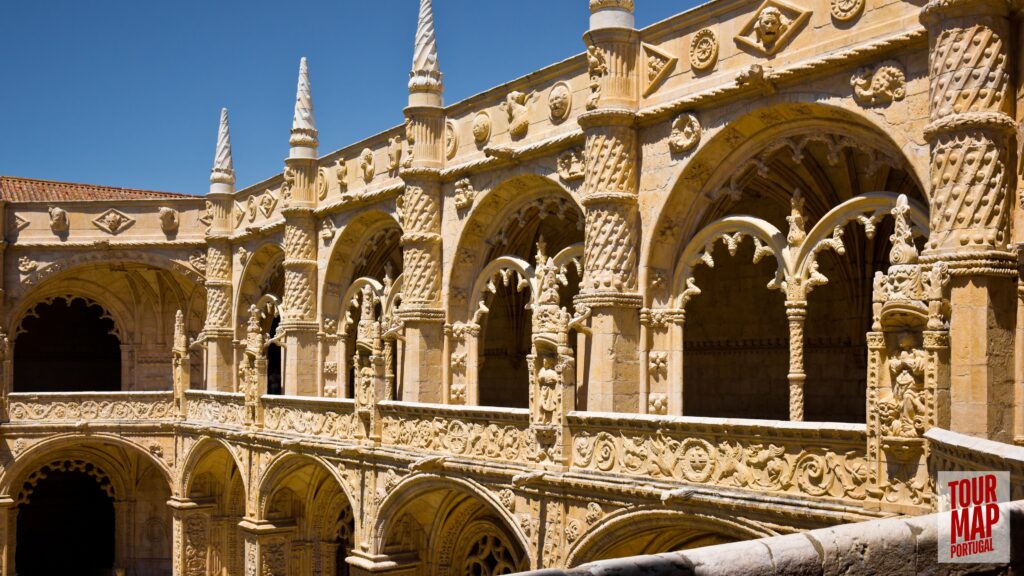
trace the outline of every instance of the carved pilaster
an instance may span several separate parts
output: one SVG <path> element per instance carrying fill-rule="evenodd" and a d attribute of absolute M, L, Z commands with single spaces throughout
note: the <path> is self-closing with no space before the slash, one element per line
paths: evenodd
<path fill-rule="evenodd" d="M 284 340 L 286 362 L 284 368 L 284 392 L 289 395 L 317 395 L 317 374 L 313 367 L 317 366 L 317 303 L 315 291 L 318 282 L 316 224 L 312 208 L 315 203 L 315 180 L 319 176 L 315 159 L 288 158 L 286 172 L 290 173 L 290 195 L 282 211 L 285 221 L 283 246 L 284 252 L 284 292 L 282 300 L 282 321 L 280 327 Z"/>
<path fill-rule="evenodd" d="M 205 576 L 208 572 L 208 551 L 210 543 L 210 517 L 212 506 L 199 504 L 191 500 L 174 498 L 167 503 L 172 511 L 172 520 L 173 556 L 172 563 L 174 576 Z"/>

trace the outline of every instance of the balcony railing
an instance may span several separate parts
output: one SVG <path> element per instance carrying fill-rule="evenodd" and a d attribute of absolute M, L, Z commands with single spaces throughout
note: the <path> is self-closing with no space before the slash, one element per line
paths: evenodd
<path fill-rule="evenodd" d="M 865 425 L 689 417 L 681 417 L 573 412 L 568 416 L 572 439 L 571 465 L 576 470 L 649 477 L 658 480 L 811 496 L 859 500 L 876 496 L 869 484 L 870 468 L 865 454 L 866 438 Z"/>
<path fill-rule="evenodd" d="M 385 401 L 379 405 L 382 422 L 382 444 L 422 451 L 508 462 L 526 460 L 529 448 L 528 434 L 529 424 L 529 411 L 525 409 L 461 406 Z"/>
<path fill-rule="evenodd" d="M 316 436 L 334 439 L 354 439 L 362 427 L 354 411 L 354 401 L 347 399 L 283 396 L 263 396 L 263 426 L 266 430 Z"/>
<path fill-rule="evenodd" d="M 245 415 L 244 396 L 240 393 L 188 390 L 186 395 L 188 419 L 192 421 L 234 426 L 243 426 L 245 422 Z"/>
<path fill-rule="evenodd" d="M 130 392 L 66 392 L 44 393 L 10 393 L 9 398 L 9 413 L 11 422 L 54 422 L 107 421 L 150 421 L 170 420 L 175 417 L 173 395 L 172 391 L 159 391 L 149 392 L 134 391 Z"/>

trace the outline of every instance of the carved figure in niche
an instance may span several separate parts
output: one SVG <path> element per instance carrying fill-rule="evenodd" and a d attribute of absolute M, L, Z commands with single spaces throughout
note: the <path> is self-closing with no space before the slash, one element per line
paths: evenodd
<path fill-rule="evenodd" d="M 373 150 L 366 148 L 360 153 L 360 168 L 364 181 L 368 183 L 372 180 L 375 174 L 374 157 Z"/>
<path fill-rule="evenodd" d="M 359 369 L 359 402 L 364 406 L 368 406 L 372 403 L 375 372 L 372 366 L 366 365 Z"/>
<path fill-rule="evenodd" d="M 552 121 L 557 123 L 566 120 L 570 114 L 572 95 L 567 83 L 561 82 L 553 86 L 549 94 L 549 108 Z"/>
<path fill-rule="evenodd" d="M 883 427 L 891 436 L 904 437 L 916 437 L 924 432 L 927 414 L 923 379 L 928 360 L 926 353 L 917 346 L 916 336 L 910 332 L 903 332 L 897 335 L 897 344 L 899 351 L 896 356 L 889 360 L 888 365 L 892 380 L 892 399 L 884 406 Z"/>
<path fill-rule="evenodd" d="M 850 78 L 855 98 L 861 105 L 884 105 L 903 100 L 906 95 L 906 80 L 905 75 L 899 64 L 893 61 L 887 61 L 874 68 L 862 68 Z"/>
<path fill-rule="evenodd" d="M 585 163 L 582 151 L 575 149 L 569 149 L 558 157 L 558 173 L 562 180 L 568 182 L 579 180 L 585 178 Z"/>
<path fill-rule="evenodd" d="M 699 122 L 695 116 L 691 114 L 682 114 L 673 121 L 671 134 L 669 140 L 669 145 L 671 152 L 678 154 L 686 152 L 694 148 L 700 141 L 702 130 Z"/>
<path fill-rule="evenodd" d="M 177 210 L 169 207 L 159 207 L 159 217 L 162 231 L 168 235 L 177 231 L 179 227 L 179 219 Z"/>
<path fill-rule="evenodd" d="M 477 144 L 485 144 L 489 139 L 491 131 L 491 121 L 489 115 L 484 112 L 480 112 L 474 119 L 472 125 L 472 132 L 474 136 L 474 139 Z"/>
<path fill-rule="evenodd" d="M 551 355 L 543 355 L 540 369 L 537 373 L 537 380 L 540 392 L 540 401 L 541 419 L 548 424 L 554 423 L 554 419 L 561 400 L 561 375 L 555 364 L 555 357 Z"/>
<path fill-rule="evenodd" d="M 600 99 L 601 93 L 601 79 L 608 73 L 607 64 L 604 56 L 596 45 L 590 44 L 587 49 L 588 69 L 589 73 L 591 94 L 587 100 L 586 107 L 589 111 L 596 108 Z"/>
<path fill-rule="evenodd" d="M 755 34 L 757 39 L 766 49 L 770 49 L 775 43 L 789 28 L 789 22 L 778 8 L 771 6 L 766 6 L 758 15 L 755 27 Z"/>
<path fill-rule="evenodd" d="M 53 233 L 59 235 L 66 234 L 69 230 L 69 219 L 66 211 L 60 207 L 52 206 L 48 208 L 48 210 L 50 221 L 50 227 Z"/>
<path fill-rule="evenodd" d="M 524 137 L 527 133 L 529 128 L 528 105 L 533 98 L 533 95 L 518 91 L 512 91 L 507 95 L 506 100 L 502 105 L 502 109 L 506 111 L 508 117 L 509 131 L 511 137 L 515 139 Z"/>

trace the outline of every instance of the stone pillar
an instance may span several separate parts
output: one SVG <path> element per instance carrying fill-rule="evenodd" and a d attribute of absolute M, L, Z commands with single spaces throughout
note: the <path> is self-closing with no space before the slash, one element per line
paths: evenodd
<path fill-rule="evenodd" d="M 222 109 L 214 166 L 211 172 L 210 185 L 206 206 L 209 225 L 206 236 L 207 248 L 207 265 L 205 286 L 207 294 L 207 307 L 205 324 L 203 330 L 206 347 L 206 390 L 233 392 L 234 380 L 232 309 L 232 266 L 233 262 L 229 238 L 233 229 L 232 214 L 234 207 L 235 176 L 231 151 L 227 109 Z"/>
<path fill-rule="evenodd" d="M 211 538 L 210 517 L 213 505 L 202 505 L 189 499 L 173 498 L 167 502 L 172 511 L 172 551 L 172 567 L 174 576 L 204 576 L 208 573 L 207 558 Z"/>
<path fill-rule="evenodd" d="M 0 503 L 0 576 L 16 576 L 15 560 L 16 542 L 17 535 L 16 530 L 18 509 L 15 501 L 11 498 L 1 498 Z"/>
<path fill-rule="evenodd" d="M 930 36 L 930 123 L 924 132 L 931 145 L 931 232 L 923 262 L 947 261 L 951 275 L 951 335 L 950 428 L 955 431 L 1005 442 L 1013 439 L 1013 377 L 1012 340 L 1014 335 L 1015 259 L 1009 250 L 1011 201 L 1014 190 L 1012 134 L 1016 130 L 1010 68 L 1015 63 L 1008 2 L 997 0 L 933 0 L 921 14 Z"/>
<path fill-rule="evenodd" d="M 244 543 L 244 570 L 245 575 L 274 576 L 290 576 L 299 572 L 291 570 L 290 563 L 290 557 L 291 537 L 294 531 L 294 527 L 278 527 L 266 522 L 257 522 L 246 519 L 240 522 L 239 526 L 243 533 Z"/>
<path fill-rule="evenodd" d="M 586 375 L 587 409 L 593 411 L 638 412 L 639 406 L 640 299 L 637 283 L 637 267 L 639 238 L 637 163 L 638 153 L 637 133 L 634 125 L 639 96 L 637 70 L 639 35 L 633 27 L 632 1 L 621 0 L 614 2 L 591 2 L 591 29 L 586 35 L 592 94 L 587 103 L 588 112 L 578 117 L 585 134 L 586 173 L 583 188 L 583 203 L 586 213 L 585 266 L 580 294 L 576 299 L 577 315 L 589 315 L 590 336 L 587 340 L 585 354 L 589 364 Z"/>
<path fill-rule="evenodd" d="M 316 289 L 318 281 L 315 208 L 317 200 L 315 188 L 319 174 L 317 158 L 318 136 L 313 115 L 313 107 L 306 58 L 300 61 L 300 69 L 294 117 L 290 140 L 290 153 L 286 161 L 282 191 L 283 204 L 281 212 L 285 220 L 283 247 L 285 256 L 283 265 L 285 278 L 280 329 L 284 337 L 283 389 L 285 394 L 311 396 L 317 393 L 319 357 Z"/>
<path fill-rule="evenodd" d="M 807 313 L 807 301 L 787 301 L 785 305 L 789 328 L 789 371 L 788 375 L 789 389 L 789 420 L 794 421 L 802 421 L 804 417 L 804 386 L 806 378 L 804 367 L 804 325 Z"/>
<path fill-rule="evenodd" d="M 412 71 L 410 75 L 408 107 L 404 110 L 407 122 L 408 157 L 404 163 L 401 176 L 405 183 L 405 190 L 400 200 L 403 258 L 402 306 L 399 313 L 404 325 L 404 363 L 402 371 L 402 401 L 442 402 L 442 354 L 444 343 L 444 312 L 441 305 L 441 201 L 440 170 L 443 166 L 443 136 L 444 132 L 443 83 L 438 61 L 431 0 L 421 0 L 415 43 Z"/>

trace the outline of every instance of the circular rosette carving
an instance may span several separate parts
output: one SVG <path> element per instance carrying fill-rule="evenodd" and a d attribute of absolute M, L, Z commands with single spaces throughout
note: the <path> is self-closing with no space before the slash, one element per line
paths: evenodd
<path fill-rule="evenodd" d="M 833 474 L 824 455 L 816 453 L 809 452 L 803 454 L 797 459 L 794 470 L 794 478 L 798 487 L 802 492 L 814 496 L 822 496 L 828 493 L 832 485 L 834 478 Z"/>
<path fill-rule="evenodd" d="M 447 425 L 447 433 L 445 437 L 445 444 L 448 450 L 456 454 L 464 454 L 468 446 L 468 440 L 469 434 L 467 425 L 461 421 L 453 420 Z"/>
<path fill-rule="evenodd" d="M 686 439 L 682 444 L 680 462 L 683 475 L 686 480 L 699 483 L 708 482 L 715 470 L 716 453 L 713 445 L 703 439 Z"/>
<path fill-rule="evenodd" d="M 711 70 L 717 62 L 719 47 L 718 39 L 716 34 L 711 28 L 705 28 L 694 34 L 690 44 L 690 63 L 694 70 L 699 71 Z"/>
<path fill-rule="evenodd" d="M 669 140 L 669 146 L 672 153 L 678 154 L 686 152 L 692 149 L 699 143 L 702 133 L 702 128 L 697 118 L 691 114 L 682 114 L 675 119 L 672 124 Z"/>
<path fill-rule="evenodd" d="M 865 4 L 865 0 L 831 0 L 830 5 L 830 12 L 833 18 L 840 22 L 848 22 L 853 20 L 860 16 L 863 11 Z"/>
<path fill-rule="evenodd" d="M 445 125 L 444 138 L 445 157 L 449 160 L 455 157 L 458 150 L 458 138 L 457 127 L 454 121 L 448 120 Z"/>
<path fill-rule="evenodd" d="M 609 433 L 601 432 L 598 435 L 594 445 L 595 461 L 595 466 L 602 471 L 609 471 L 615 466 L 617 449 L 616 448 L 615 439 Z"/>

